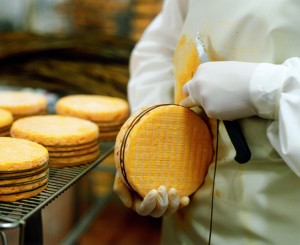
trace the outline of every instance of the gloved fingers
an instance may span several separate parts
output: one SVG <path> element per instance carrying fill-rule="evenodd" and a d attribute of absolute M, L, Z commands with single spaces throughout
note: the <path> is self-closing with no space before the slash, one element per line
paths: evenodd
<path fill-rule="evenodd" d="M 118 172 L 117 172 L 115 176 L 115 178 L 113 188 L 114 191 L 119 197 L 125 206 L 129 208 L 132 207 L 133 203 L 133 198 L 132 194 L 130 190 L 123 181 L 120 176 Z"/>
<path fill-rule="evenodd" d="M 179 105 L 183 105 L 182 106 L 190 108 L 193 107 L 197 106 L 197 105 L 193 99 L 189 96 L 185 98 L 179 102 Z"/>
<path fill-rule="evenodd" d="M 157 190 L 153 189 L 154 190 L 149 191 L 143 200 L 138 197 L 136 197 L 134 198 L 133 209 L 139 214 L 143 216 L 147 216 L 151 214 L 155 208 L 156 206 L 157 198 L 158 194 Z"/>
<path fill-rule="evenodd" d="M 177 194 L 177 190 L 175 188 L 171 188 L 168 192 L 169 205 L 168 209 L 165 214 L 168 215 L 170 215 L 176 212 L 179 208 L 180 204 L 180 200 L 178 195 Z"/>
<path fill-rule="evenodd" d="M 151 214 L 152 217 L 156 218 L 160 217 L 164 215 L 169 205 L 169 203 L 168 194 L 165 186 L 160 186 L 157 190 L 158 194 L 156 202 L 156 207 L 152 213 Z"/>
<path fill-rule="evenodd" d="M 189 206 L 190 198 L 187 196 L 183 197 L 180 199 L 180 207 L 178 208 L 182 208 L 187 206 L 188 204 Z"/>
<path fill-rule="evenodd" d="M 191 96 L 189 96 L 180 101 L 179 105 L 190 108 L 198 106 L 198 105 L 195 101 Z"/>
<path fill-rule="evenodd" d="M 189 81 L 192 81 L 190 80 L 184 84 L 182 88 L 182 92 L 187 96 L 191 95 L 190 94 L 188 84 Z"/>
<path fill-rule="evenodd" d="M 181 100 L 179 104 L 186 107 L 190 108 L 194 107 L 198 105 L 191 95 L 190 91 L 189 90 L 189 82 L 188 82 L 183 86 L 182 90 L 183 92 L 186 96 L 187 97 L 182 100 L 182 102 Z"/>

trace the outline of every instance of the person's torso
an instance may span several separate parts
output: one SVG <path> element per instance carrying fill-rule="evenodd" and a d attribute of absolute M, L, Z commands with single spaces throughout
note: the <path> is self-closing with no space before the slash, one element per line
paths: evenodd
<path fill-rule="evenodd" d="M 166 227 L 170 227 L 175 224 L 182 228 L 176 232 L 173 242 L 183 239 L 186 244 L 207 244 L 208 235 L 210 231 L 211 200 L 212 184 L 215 180 L 214 195 L 214 207 L 212 227 L 212 244 L 293 244 L 300 239 L 297 229 L 300 225 L 300 212 L 298 208 L 300 201 L 300 180 L 285 164 L 270 144 L 266 135 L 269 121 L 256 117 L 238 120 L 251 150 L 252 156 L 250 161 L 242 165 L 234 162 L 235 151 L 224 127 L 221 122 L 219 132 L 217 168 L 211 165 L 205 182 L 193 197 L 191 205 L 166 223 Z M 174 58 L 176 78 L 181 85 L 192 77 L 199 63 L 195 47 L 195 40 L 198 31 L 211 61 L 225 61 L 230 60 L 254 62 L 266 62 L 278 64 L 291 57 L 300 57 L 300 1 L 294 0 L 267 0 L 263 1 L 219 0 L 201 1 L 195 0 L 190 3 L 189 9 L 179 43 Z M 211 124 L 214 138 L 216 144 L 216 122 Z"/>

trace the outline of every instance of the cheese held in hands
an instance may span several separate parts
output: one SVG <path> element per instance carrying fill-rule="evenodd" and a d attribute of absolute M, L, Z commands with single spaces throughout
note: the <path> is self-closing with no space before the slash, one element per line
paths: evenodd
<path fill-rule="evenodd" d="M 168 189 L 172 187 L 176 188 L 180 197 L 188 196 L 197 190 L 203 181 L 213 157 L 212 137 L 208 127 L 205 122 L 200 116 L 190 109 L 178 105 L 170 104 L 162 104 L 142 109 L 129 117 L 129 118 L 123 125 L 117 137 L 115 147 L 114 157 L 117 170 L 127 186 L 143 197 L 152 189 L 156 189 L 163 184 Z"/>

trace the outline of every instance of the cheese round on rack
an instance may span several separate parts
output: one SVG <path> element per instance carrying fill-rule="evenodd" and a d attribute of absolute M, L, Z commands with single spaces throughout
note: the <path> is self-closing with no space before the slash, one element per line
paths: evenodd
<path fill-rule="evenodd" d="M 0 109 L 0 137 L 3 136 L 9 136 L 10 127 L 11 127 L 13 120 L 13 116 L 11 112 L 7 110 L 3 109 Z"/>
<path fill-rule="evenodd" d="M 9 137 L 0 137 L 0 201 L 9 202 L 13 202 L 21 199 L 33 197 L 38 194 L 47 187 L 49 176 L 49 169 L 48 165 L 49 157 L 47 149 L 40 144 L 23 139 L 17 139 Z"/>
<path fill-rule="evenodd" d="M 123 121 L 128 118 L 129 110 L 128 103 L 124 100 L 120 98 L 98 95 L 86 95 L 83 94 L 79 95 L 71 95 L 63 97 L 57 101 L 56 106 L 56 110 L 57 114 L 65 115 L 74 116 L 86 119 L 97 122 L 116 122 Z"/>
<path fill-rule="evenodd" d="M 96 95 L 76 94 L 78 95 L 69 95 L 61 98 L 57 101 L 56 106 L 56 114 L 62 115 L 73 116 L 89 120 L 97 124 L 99 128 L 99 138 L 104 141 L 115 140 L 116 136 L 118 133 L 122 125 L 127 119 L 129 115 L 129 106 L 127 101 L 123 99 L 115 97 Z"/>
<path fill-rule="evenodd" d="M 11 129 L 11 133 L 12 137 L 28 139 L 41 144 L 45 146 L 61 146 L 76 145 L 88 143 L 93 141 L 98 138 L 98 130 L 97 125 L 87 120 L 82 119 L 74 117 L 63 116 L 57 115 L 46 115 L 42 116 L 33 116 L 20 119 L 14 122 Z"/>
<path fill-rule="evenodd" d="M 27 116 L 37 115 L 41 114 L 45 114 L 47 110 L 47 101 L 46 97 L 40 94 L 32 92 L 22 91 L 3 91 L 1 92 L 0 93 L 0 108 L 8 110 L 13 114 L 14 118 L 15 119 Z"/>
<path fill-rule="evenodd" d="M 48 161 L 48 152 L 46 148 L 41 145 L 31 141 L 22 139 L 16 139 L 9 137 L 0 137 L 0 172 L 28 170 L 30 170 L 33 168 L 38 167 Z"/>
<path fill-rule="evenodd" d="M 213 154 L 212 138 L 208 127 L 202 118 L 193 111 L 187 108 L 177 105 L 169 104 L 150 107 L 137 112 L 130 117 L 121 128 L 116 140 L 114 155 L 117 170 L 125 183 L 138 194 L 143 197 L 152 189 L 156 189 L 163 184 L 168 189 L 173 187 L 176 188 L 180 197 L 188 196 L 197 190 L 204 180 L 208 167 L 212 160 Z"/>
<path fill-rule="evenodd" d="M 99 136 L 99 130 L 96 124 L 87 120 L 74 117 L 57 115 L 46 115 L 42 116 L 33 116 L 20 119 L 14 122 L 11 128 L 11 136 L 17 138 L 29 139 L 30 140 L 39 143 L 47 148 L 50 156 L 50 167 L 62 167 L 79 165 L 89 163 L 95 160 L 100 155 L 98 138 Z"/>

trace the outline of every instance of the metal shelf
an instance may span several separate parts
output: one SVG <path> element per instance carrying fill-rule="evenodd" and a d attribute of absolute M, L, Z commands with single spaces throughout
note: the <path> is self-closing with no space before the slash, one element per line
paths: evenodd
<path fill-rule="evenodd" d="M 31 218 L 35 218 L 36 214 L 39 214 L 41 210 L 55 199 L 64 192 L 86 174 L 97 166 L 101 162 L 111 153 L 113 152 L 114 146 L 114 142 L 102 142 L 99 144 L 100 150 L 100 156 L 93 163 L 79 166 L 60 168 L 50 168 L 49 177 L 49 181 L 46 189 L 36 196 L 34 197 L 11 203 L 0 202 L 0 228 L 1 236 L 3 244 L 6 244 L 6 239 L 4 231 L 7 229 L 20 228 L 20 244 L 24 244 L 24 237 L 26 234 L 25 226 Z"/>

